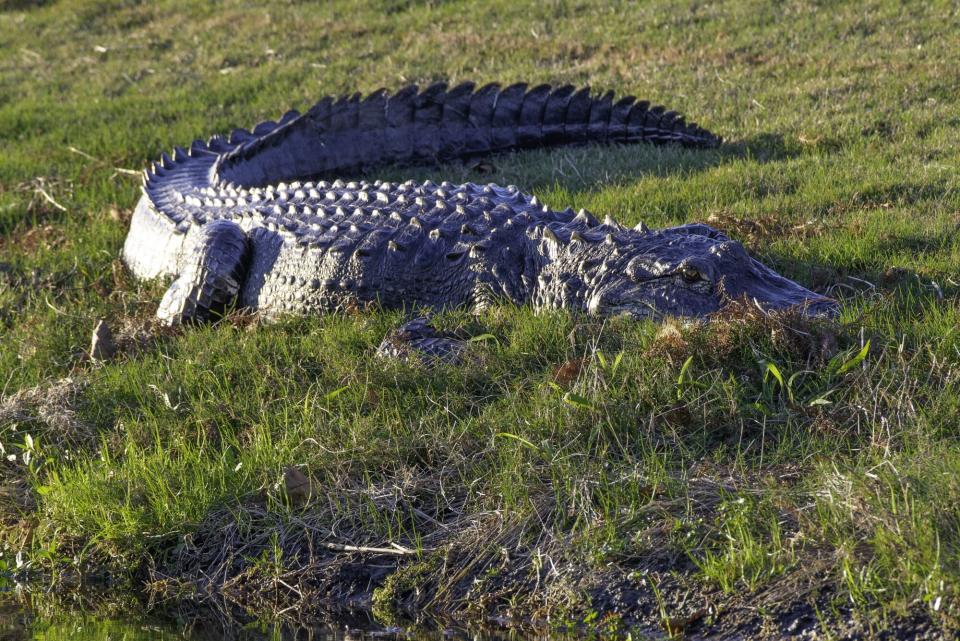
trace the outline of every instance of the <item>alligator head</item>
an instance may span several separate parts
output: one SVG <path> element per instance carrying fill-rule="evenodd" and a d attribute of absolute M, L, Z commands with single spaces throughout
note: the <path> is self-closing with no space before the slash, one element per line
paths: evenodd
<path fill-rule="evenodd" d="M 612 221 L 606 225 L 580 231 L 558 226 L 554 229 L 545 225 L 532 234 L 539 250 L 549 262 L 542 268 L 533 296 L 535 306 L 575 309 L 596 315 L 629 315 L 640 318 L 687 317 L 704 317 L 737 300 L 745 300 L 765 310 L 796 308 L 806 315 L 832 317 L 839 313 L 836 302 L 785 278 L 749 256 L 742 245 L 707 225 L 693 224 L 651 231 L 641 226 L 632 230 L 619 229 Z"/>

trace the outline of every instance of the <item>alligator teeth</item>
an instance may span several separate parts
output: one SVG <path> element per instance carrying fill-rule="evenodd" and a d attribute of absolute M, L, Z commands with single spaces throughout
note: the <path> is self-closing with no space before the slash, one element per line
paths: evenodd
<path fill-rule="evenodd" d="M 633 227 L 634 232 L 635 231 L 642 232 L 649 232 L 650 228 L 642 221 L 640 221 L 637 225 Z"/>

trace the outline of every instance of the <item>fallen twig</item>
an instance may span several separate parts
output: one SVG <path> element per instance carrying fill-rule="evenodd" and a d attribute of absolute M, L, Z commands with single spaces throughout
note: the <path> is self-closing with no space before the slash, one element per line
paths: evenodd
<path fill-rule="evenodd" d="M 404 555 L 416 555 L 417 551 L 394 544 L 390 544 L 394 547 L 389 548 L 385 548 L 362 546 L 356 546 L 334 543 L 322 542 L 318 545 L 327 549 L 338 551 L 381 554 Z"/>
<path fill-rule="evenodd" d="M 42 187 L 38 185 L 35 188 L 36 193 L 43 197 L 46 201 L 59 210 L 64 212 L 68 211 L 66 207 L 59 203 Z"/>
<path fill-rule="evenodd" d="M 108 163 L 84 151 L 73 146 L 68 146 L 67 149 L 73 153 L 80 155 L 96 163 L 103 165 L 107 165 Z M 118 167 L 112 167 L 115 173 L 140 177 L 142 172 L 130 169 Z"/>

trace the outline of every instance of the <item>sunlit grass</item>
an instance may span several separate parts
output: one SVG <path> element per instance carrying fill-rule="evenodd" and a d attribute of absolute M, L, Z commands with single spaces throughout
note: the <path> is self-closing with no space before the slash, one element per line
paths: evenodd
<path fill-rule="evenodd" d="M 279 536 L 306 521 L 323 543 L 410 548 L 424 565 L 406 571 L 429 585 L 415 605 L 479 608 L 489 593 L 454 590 L 453 581 L 506 576 L 503 549 L 525 569 L 495 586 L 504 601 L 581 616 L 591 607 L 548 561 L 630 573 L 649 566 L 736 603 L 817 569 L 817 581 L 833 589 L 833 605 L 900 615 L 918 611 L 956 627 L 960 534 L 957 524 L 958 307 L 960 166 L 955 62 L 960 56 L 951 9 L 881 2 L 836 5 L 662 2 L 648 3 L 375 2 L 274 5 L 111 2 L 20 3 L 0 11 L 0 393 L 2 516 L 6 538 L 40 565 L 113 555 L 126 570 L 187 553 L 196 532 L 214 545 L 256 541 L 250 566 L 295 564 L 306 539 Z M 135 282 L 117 260 L 143 166 L 174 146 L 306 106 L 323 94 L 464 79 L 572 83 L 649 97 L 724 135 L 729 144 L 710 152 L 639 147 L 566 149 L 495 157 L 492 177 L 461 166 L 382 169 L 375 177 L 516 183 L 556 207 L 581 207 L 652 227 L 702 220 L 724 229 L 776 270 L 843 301 L 839 324 L 821 325 L 742 314 L 705 326 L 591 320 L 500 307 L 478 317 L 449 312 L 439 322 L 466 335 L 492 337 L 472 344 L 469 365 L 426 368 L 376 359 L 375 346 L 403 315 L 382 311 L 260 324 L 244 318 L 167 333 L 149 323 L 164 284 Z M 123 340 L 123 354 L 106 364 L 91 364 L 85 352 L 95 320 L 107 317 Z M 283 480 L 292 466 L 311 479 L 309 500 L 290 498 Z M 690 561 L 659 568 L 662 553 Z"/>

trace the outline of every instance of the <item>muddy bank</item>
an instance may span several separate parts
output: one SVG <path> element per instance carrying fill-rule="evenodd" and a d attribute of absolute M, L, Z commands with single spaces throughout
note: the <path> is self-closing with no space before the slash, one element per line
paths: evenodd
<path fill-rule="evenodd" d="M 151 599 L 173 603 L 228 604 L 246 611 L 303 623 L 328 621 L 333 617 L 360 617 L 400 629 L 423 624 L 429 627 L 463 626 L 624 638 L 753 639 L 941 639 L 949 636 L 923 612 L 873 619 L 843 604 L 831 584 L 827 559 L 808 558 L 806 568 L 754 592 L 725 593 L 697 579 L 695 563 L 664 546 L 659 553 L 611 561 L 600 567 L 587 561 L 574 541 L 543 538 L 531 548 L 521 527 L 495 515 L 459 529 L 444 528 L 443 543 L 416 552 L 404 547 L 346 546 L 338 551 L 322 539 L 310 515 L 281 524 L 263 507 L 247 506 L 242 520 L 224 512 L 174 547 L 163 563 L 144 570 Z M 240 541 L 245 527 L 264 533 L 258 539 Z M 269 539 L 270 548 L 257 548 Z"/>

